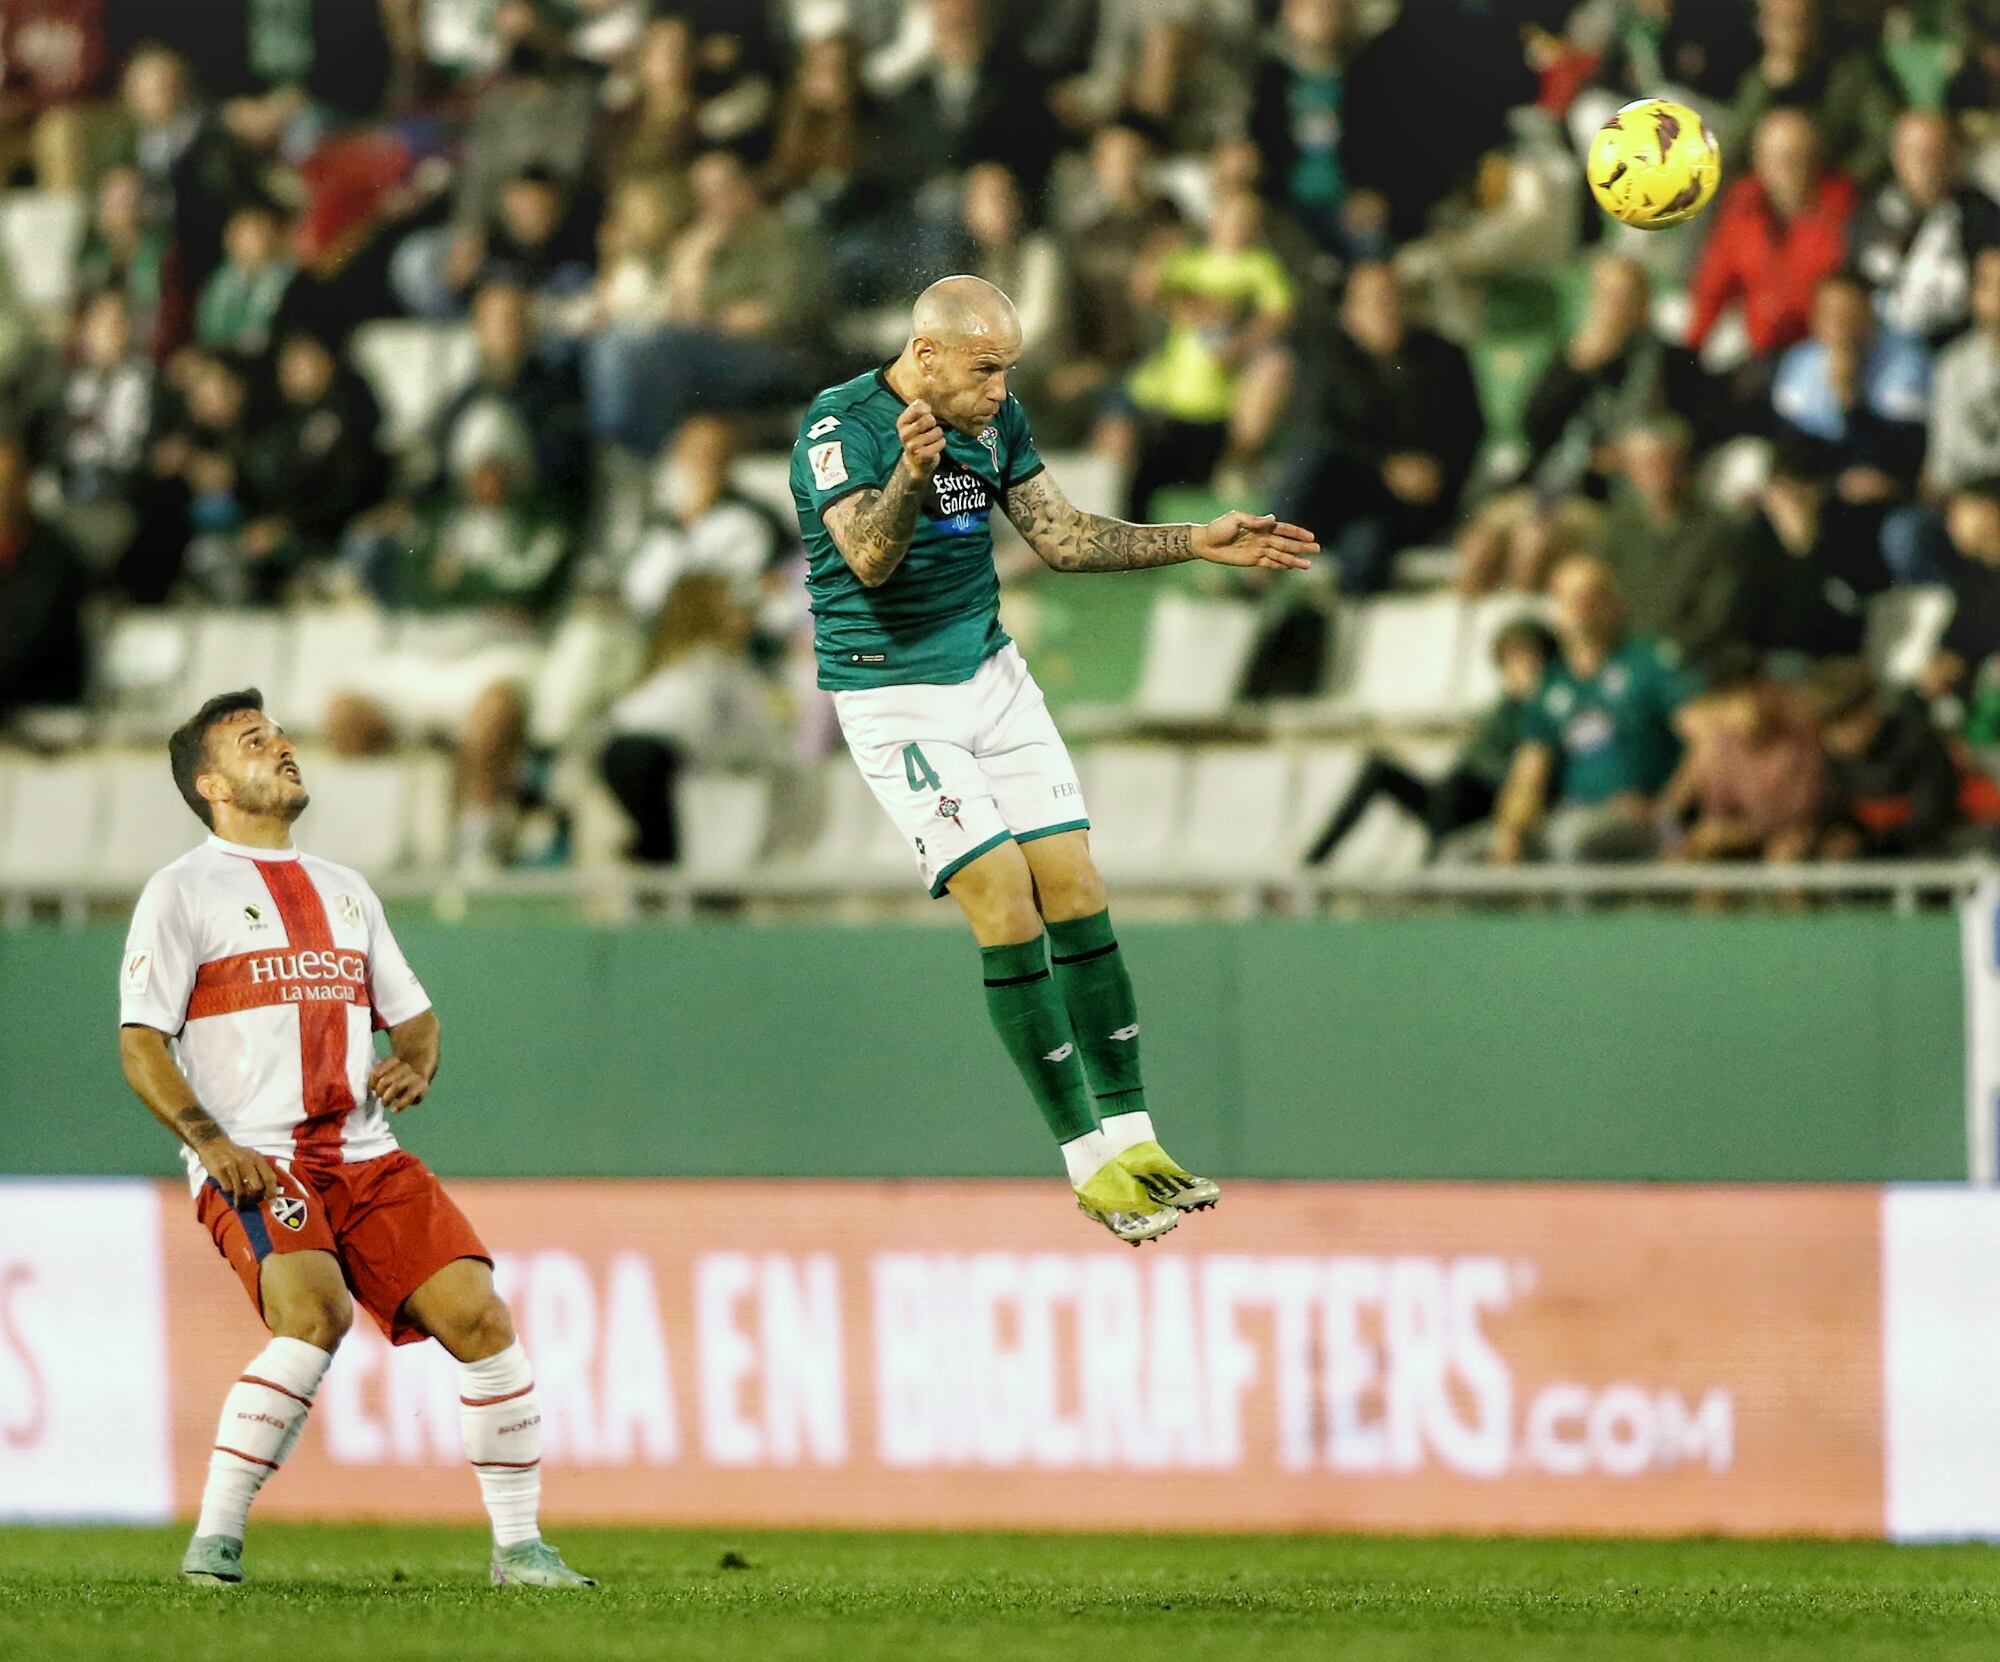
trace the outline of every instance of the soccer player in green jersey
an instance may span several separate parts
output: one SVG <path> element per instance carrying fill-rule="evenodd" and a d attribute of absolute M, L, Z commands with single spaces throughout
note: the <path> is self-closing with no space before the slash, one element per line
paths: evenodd
<path fill-rule="evenodd" d="M 877 798 L 908 840 L 932 896 L 952 895 L 964 912 L 980 950 L 988 1013 L 1059 1145 L 1082 1211 L 1134 1245 L 1173 1229 L 1181 1212 L 1214 1205 L 1220 1188 L 1177 1165 L 1154 1135 L 1141 1078 L 1137 1006 L 1089 848 L 1087 813 L 1074 767 L 1034 680 L 1000 625 L 990 515 L 997 505 L 1046 564 L 1060 572 L 1116 572 L 1202 560 L 1240 567 L 1303 568 L 1318 546 L 1308 531 L 1265 517 L 1231 512 L 1207 524 L 1139 525 L 1080 511 L 1067 501 L 1036 453 L 1024 412 L 1006 386 L 1023 346 L 1014 307 L 1002 291 L 973 276 L 937 282 L 916 300 L 909 342 L 895 362 L 820 393 L 804 415 L 790 477 L 808 554 L 820 685 L 831 690 L 845 739 Z"/>

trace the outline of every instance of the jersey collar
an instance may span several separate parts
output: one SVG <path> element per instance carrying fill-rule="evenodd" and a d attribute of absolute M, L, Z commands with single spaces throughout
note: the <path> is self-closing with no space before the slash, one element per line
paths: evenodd
<path fill-rule="evenodd" d="M 265 863 L 297 861 L 301 855 L 296 847 L 282 849 L 272 849 L 235 844 L 211 832 L 206 841 L 210 846 L 224 853 Z"/>

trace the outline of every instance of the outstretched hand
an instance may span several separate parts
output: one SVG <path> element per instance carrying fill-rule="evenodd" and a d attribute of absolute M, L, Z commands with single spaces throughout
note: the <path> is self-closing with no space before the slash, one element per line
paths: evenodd
<path fill-rule="evenodd" d="M 1221 565 L 1278 569 L 1307 569 L 1311 565 L 1308 556 L 1319 552 L 1319 545 L 1309 530 L 1277 520 L 1273 515 L 1252 515 L 1233 511 L 1193 530 L 1192 546 L 1197 557 Z"/>

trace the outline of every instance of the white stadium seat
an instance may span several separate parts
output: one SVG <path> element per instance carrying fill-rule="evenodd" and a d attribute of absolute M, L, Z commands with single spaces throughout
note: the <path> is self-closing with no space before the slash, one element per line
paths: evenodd
<path fill-rule="evenodd" d="M 470 329 L 463 326 L 390 318 L 363 324 L 353 336 L 352 355 L 356 366 L 367 379 L 383 410 L 384 441 L 391 449 L 404 449 L 426 436 L 447 402 L 471 381 L 476 369 L 477 351 Z"/>
<path fill-rule="evenodd" d="M 206 833 L 181 797 L 173 781 L 164 750 L 154 753 L 113 753 L 100 758 L 106 820 L 104 835 L 94 870 L 103 880 L 137 887 L 161 867 L 198 845 Z"/>
<path fill-rule="evenodd" d="M 700 879 L 728 879 L 744 876 L 758 868 L 770 825 L 772 798 L 771 780 L 756 776 L 695 775 L 682 780 L 678 799 L 682 868 L 687 876 Z"/>
<path fill-rule="evenodd" d="M 1150 717 L 1195 718 L 1218 715 L 1230 708 L 1241 687 L 1256 641 L 1259 611 L 1252 603 L 1163 594 L 1152 606 L 1136 703 L 1140 713 Z"/>
<path fill-rule="evenodd" d="M 885 835 L 894 841 L 900 854 L 900 841 L 850 756 L 842 750 L 821 764 L 816 782 L 819 806 L 818 831 L 792 864 L 792 874 L 835 888 L 852 886 L 858 868 L 880 868 L 885 861 L 878 844 Z"/>
<path fill-rule="evenodd" d="M 398 869 L 407 863 L 417 773 L 402 759 L 393 757 L 350 759 L 314 756 L 305 773 L 313 804 L 299 828 L 299 842 L 313 853 L 371 876 Z"/>
<path fill-rule="evenodd" d="M 1421 825 L 1398 805 L 1378 799 L 1328 860 L 1328 869 L 1344 875 L 1381 877 L 1406 874 L 1421 866 L 1427 849 L 1427 836 Z M 1404 744 L 1394 748 L 1394 759 L 1425 778 L 1436 777 L 1449 766 L 1455 750 L 1450 744 Z"/>
<path fill-rule="evenodd" d="M 1179 865 L 1198 875 L 1253 878 L 1273 874 L 1288 865 L 1286 843 L 1296 770 L 1292 756 L 1278 747 L 1241 745 L 1203 750 L 1195 756 L 1189 776 L 1186 826 L 1179 850 Z"/>
<path fill-rule="evenodd" d="M 220 610 L 199 614 L 194 621 L 186 682 L 180 691 L 181 719 L 193 712 L 205 700 L 220 693 L 255 687 L 273 696 L 286 680 L 291 653 L 290 619 L 278 612 L 253 610 Z"/>
<path fill-rule="evenodd" d="M 1316 746 L 1305 752 L 1298 765 L 1289 823 L 1284 839 L 1283 853 L 1287 863 L 1294 866 L 1301 864 L 1315 840 L 1351 787 L 1360 770 L 1363 753 L 1359 747 L 1345 744 Z"/>
<path fill-rule="evenodd" d="M 294 633 L 286 672 L 265 689 L 273 713 L 294 736 L 314 734 L 322 728 L 333 695 L 355 684 L 356 674 L 385 649 L 387 628 L 383 615 L 370 604 L 308 608 L 293 613 Z"/>
<path fill-rule="evenodd" d="M 21 763 L 14 770 L 13 811 L 9 814 L 0 848 L 0 877 L 12 883 L 50 886 L 89 881 L 96 872 L 98 856 L 104 840 L 107 779 L 93 758 L 87 756 Z"/>
<path fill-rule="evenodd" d="M 1351 672 L 1346 676 L 1343 702 L 1361 714 L 1384 721 L 1425 721 L 1450 716 L 1454 707 L 1453 693 L 1465 613 L 1461 602 L 1446 594 L 1411 598 L 1378 599 L 1356 606 L 1351 644 Z"/>
<path fill-rule="evenodd" d="M 189 678 L 193 628 L 192 614 L 167 610 L 139 610 L 126 613 L 110 625 L 96 659 L 98 691 L 108 706 L 110 726 L 115 733 L 127 738 L 163 737 L 192 711 L 181 707 Z"/>
<path fill-rule="evenodd" d="M 1949 588 L 1928 586 L 1893 589 L 1875 597 L 1868 605 L 1865 651 L 1870 666 L 1882 681 L 1903 687 L 1914 682 L 1935 653 L 1954 612 L 1955 600 Z"/>
<path fill-rule="evenodd" d="M 1186 793 L 1184 752 L 1171 746 L 1103 745 L 1078 754 L 1077 761 L 1092 827 L 1091 841 L 1094 857 L 1107 874 L 1143 876 L 1168 867 L 1181 840 Z"/>
<path fill-rule="evenodd" d="M 0 246 L 9 264 L 17 299 L 30 310 L 50 312 L 66 308 L 74 298 L 76 261 L 87 222 L 87 203 L 81 194 L 43 191 L 16 191 L 0 199 Z"/>

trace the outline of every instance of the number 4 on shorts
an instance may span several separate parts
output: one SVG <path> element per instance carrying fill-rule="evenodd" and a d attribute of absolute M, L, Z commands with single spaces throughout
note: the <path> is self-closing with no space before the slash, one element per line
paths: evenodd
<path fill-rule="evenodd" d="M 902 753 L 909 789 L 914 792 L 940 789 L 940 779 L 923 754 L 918 744 L 912 743 L 904 747 Z"/>

